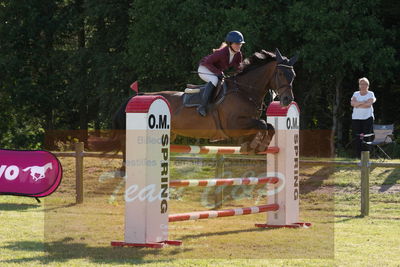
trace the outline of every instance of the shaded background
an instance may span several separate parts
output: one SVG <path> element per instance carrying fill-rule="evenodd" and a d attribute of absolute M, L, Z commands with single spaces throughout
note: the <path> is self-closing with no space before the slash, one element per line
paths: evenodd
<path fill-rule="evenodd" d="M 190 71 L 196 70 L 199 60 L 219 46 L 228 31 L 239 30 L 244 34 L 246 43 L 242 49 L 246 57 L 261 49 L 272 51 L 277 47 L 288 57 L 299 54 L 300 58 L 295 67 L 297 75 L 294 84 L 294 95 L 301 109 L 302 146 L 308 150 L 309 144 L 315 144 L 319 140 L 317 152 L 308 153 L 316 156 L 345 154 L 349 150 L 351 114 L 350 97 L 358 87 L 357 79 L 366 75 L 371 83 L 370 90 L 374 91 L 378 100 L 374 106 L 377 123 L 395 123 L 396 129 L 400 128 L 400 115 L 396 99 L 400 97 L 399 34 L 400 1 L 390 0 L 299 1 L 287 0 L 243 0 L 239 1 L 153 0 L 60 0 L 12 1 L 0 1 L 0 147 L 31 149 L 40 148 L 55 149 L 58 141 L 67 142 L 75 140 L 87 141 L 89 134 L 99 135 L 102 129 L 110 129 L 113 112 L 132 94 L 129 86 L 134 80 L 139 80 L 139 90 L 145 92 L 166 89 L 183 90 L 186 83 L 200 82 L 199 78 Z"/>

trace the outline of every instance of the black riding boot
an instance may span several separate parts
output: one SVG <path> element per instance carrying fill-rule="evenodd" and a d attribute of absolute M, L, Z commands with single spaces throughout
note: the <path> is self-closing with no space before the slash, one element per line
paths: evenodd
<path fill-rule="evenodd" d="M 197 110 L 202 116 L 206 116 L 207 112 L 207 108 L 209 101 L 209 99 L 215 87 L 212 83 L 213 82 L 208 82 L 205 87 L 203 92 L 201 106 L 198 107 Z"/>

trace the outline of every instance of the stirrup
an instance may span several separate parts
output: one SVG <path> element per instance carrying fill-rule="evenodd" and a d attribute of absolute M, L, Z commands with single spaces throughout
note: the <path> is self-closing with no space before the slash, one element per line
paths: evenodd
<path fill-rule="evenodd" d="M 198 113 L 202 116 L 205 117 L 207 114 L 207 107 L 205 106 L 199 106 L 197 109 Z"/>

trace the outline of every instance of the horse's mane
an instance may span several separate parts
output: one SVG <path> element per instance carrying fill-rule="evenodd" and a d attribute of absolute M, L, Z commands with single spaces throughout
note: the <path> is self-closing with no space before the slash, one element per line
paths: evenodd
<path fill-rule="evenodd" d="M 240 67 L 241 71 L 237 75 L 243 74 L 248 72 L 248 71 L 253 69 L 259 66 L 264 65 L 272 61 L 276 60 L 276 55 L 273 53 L 268 51 L 262 50 L 260 52 L 256 52 L 251 56 L 247 58 L 241 63 Z"/>

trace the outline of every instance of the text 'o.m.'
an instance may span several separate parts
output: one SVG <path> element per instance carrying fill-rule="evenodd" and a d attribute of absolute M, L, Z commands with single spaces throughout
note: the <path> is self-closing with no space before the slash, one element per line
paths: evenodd
<path fill-rule="evenodd" d="M 171 125 L 167 124 L 167 115 L 158 115 L 158 121 L 156 117 L 154 114 L 150 114 L 148 120 L 148 125 L 150 129 L 169 129 Z"/>
<path fill-rule="evenodd" d="M 288 117 L 286 120 L 286 125 L 287 129 L 299 129 L 298 118 L 296 117 Z"/>

